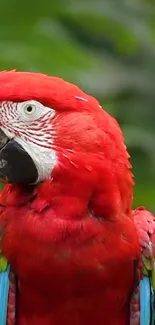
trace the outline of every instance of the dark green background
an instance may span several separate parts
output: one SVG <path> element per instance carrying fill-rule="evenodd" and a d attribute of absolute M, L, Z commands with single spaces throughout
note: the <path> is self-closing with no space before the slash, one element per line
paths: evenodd
<path fill-rule="evenodd" d="M 16 68 L 20 70 L 39 71 L 62 77 L 81 86 L 84 90 L 96 96 L 104 107 L 116 117 L 123 128 L 127 145 L 131 154 L 136 183 L 134 206 L 143 205 L 155 212 L 155 2 L 150 0 L 108 0 L 104 1 L 94 0 L 60 0 L 54 1 L 50 0 L 38 1 L 0 0 L 0 70 Z"/>

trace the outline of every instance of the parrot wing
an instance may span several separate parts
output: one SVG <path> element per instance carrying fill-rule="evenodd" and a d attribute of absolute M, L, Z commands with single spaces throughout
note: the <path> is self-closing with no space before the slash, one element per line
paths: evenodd
<path fill-rule="evenodd" d="M 0 324 L 5 325 L 6 325 L 7 315 L 8 298 L 10 282 L 9 279 L 10 268 L 5 257 L 0 253 L 0 312 Z M 1 237 L 0 239 L 1 241 Z"/>
<path fill-rule="evenodd" d="M 143 207 L 141 207 L 133 211 L 133 216 L 138 235 L 141 248 L 141 258 L 138 262 L 136 267 L 137 281 L 131 298 L 130 309 L 130 325 L 155 325 L 155 219 L 153 215 Z"/>
<path fill-rule="evenodd" d="M 7 261 L 7 259 L 3 256 L 1 252 L 1 247 L 0 250 L 0 325 L 15 325 L 15 297 L 16 281 L 15 277 L 11 271 L 10 266 Z M 3 233 L 3 229 L 1 226 L 0 231 L 0 245 L 2 239 Z"/>

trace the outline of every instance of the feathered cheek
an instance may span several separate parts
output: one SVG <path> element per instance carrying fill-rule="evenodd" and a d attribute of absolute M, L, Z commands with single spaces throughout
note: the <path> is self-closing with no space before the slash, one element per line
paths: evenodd
<path fill-rule="evenodd" d="M 36 182 L 38 177 L 38 172 L 34 162 L 30 156 L 22 146 L 13 139 L 9 140 L 3 132 L 1 130 L 0 135 L 0 180 L 3 182 L 7 182 L 15 184 L 17 183 L 20 184 L 32 184 Z"/>

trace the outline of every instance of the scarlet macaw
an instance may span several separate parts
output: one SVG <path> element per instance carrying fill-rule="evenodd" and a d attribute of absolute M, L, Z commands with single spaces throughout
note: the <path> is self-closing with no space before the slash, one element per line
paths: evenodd
<path fill-rule="evenodd" d="M 0 179 L 6 183 L 0 197 L 1 265 L 1 271 L 7 268 L 7 260 L 11 268 L 7 318 L 7 324 L 26 325 L 125 325 L 140 325 L 139 309 L 143 307 L 139 295 L 142 273 L 151 278 L 149 290 L 154 288 L 154 279 L 153 248 L 155 227 L 154 218 L 151 213 L 142 208 L 132 211 L 133 181 L 129 157 L 120 128 L 115 119 L 102 109 L 96 99 L 86 94 L 76 86 L 61 79 L 42 74 L 11 71 L 0 73 Z M 148 297 L 147 302 L 151 303 L 153 292 Z M 150 314 L 146 319 L 151 323 Z M 146 285 L 142 282 L 142 291 Z"/>

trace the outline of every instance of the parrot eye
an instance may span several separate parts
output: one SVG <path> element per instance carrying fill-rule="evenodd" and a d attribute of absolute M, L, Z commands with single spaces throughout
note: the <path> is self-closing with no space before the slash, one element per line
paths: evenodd
<path fill-rule="evenodd" d="M 25 110 L 28 114 L 33 112 L 34 107 L 31 105 L 27 107 L 26 106 Z"/>
<path fill-rule="evenodd" d="M 33 121 L 41 118 L 46 114 L 51 113 L 49 114 L 54 115 L 55 111 L 50 108 L 46 107 L 39 102 L 38 102 L 34 100 L 29 100 L 31 101 L 22 102 L 17 104 L 17 108 L 18 112 L 19 115 L 21 120 L 28 121 Z"/>
<path fill-rule="evenodd" d="M 38 113 L 41 111 L 41 106 L 40 108 L 41 104 L 39 103 L 31 103 L 27 102 L 29 103 L 23 103 L 22 107 L 21 107 L 24 114 L 24 118 L 25 117 L 31 118 L 29 117 L 37 118 Z"/>

